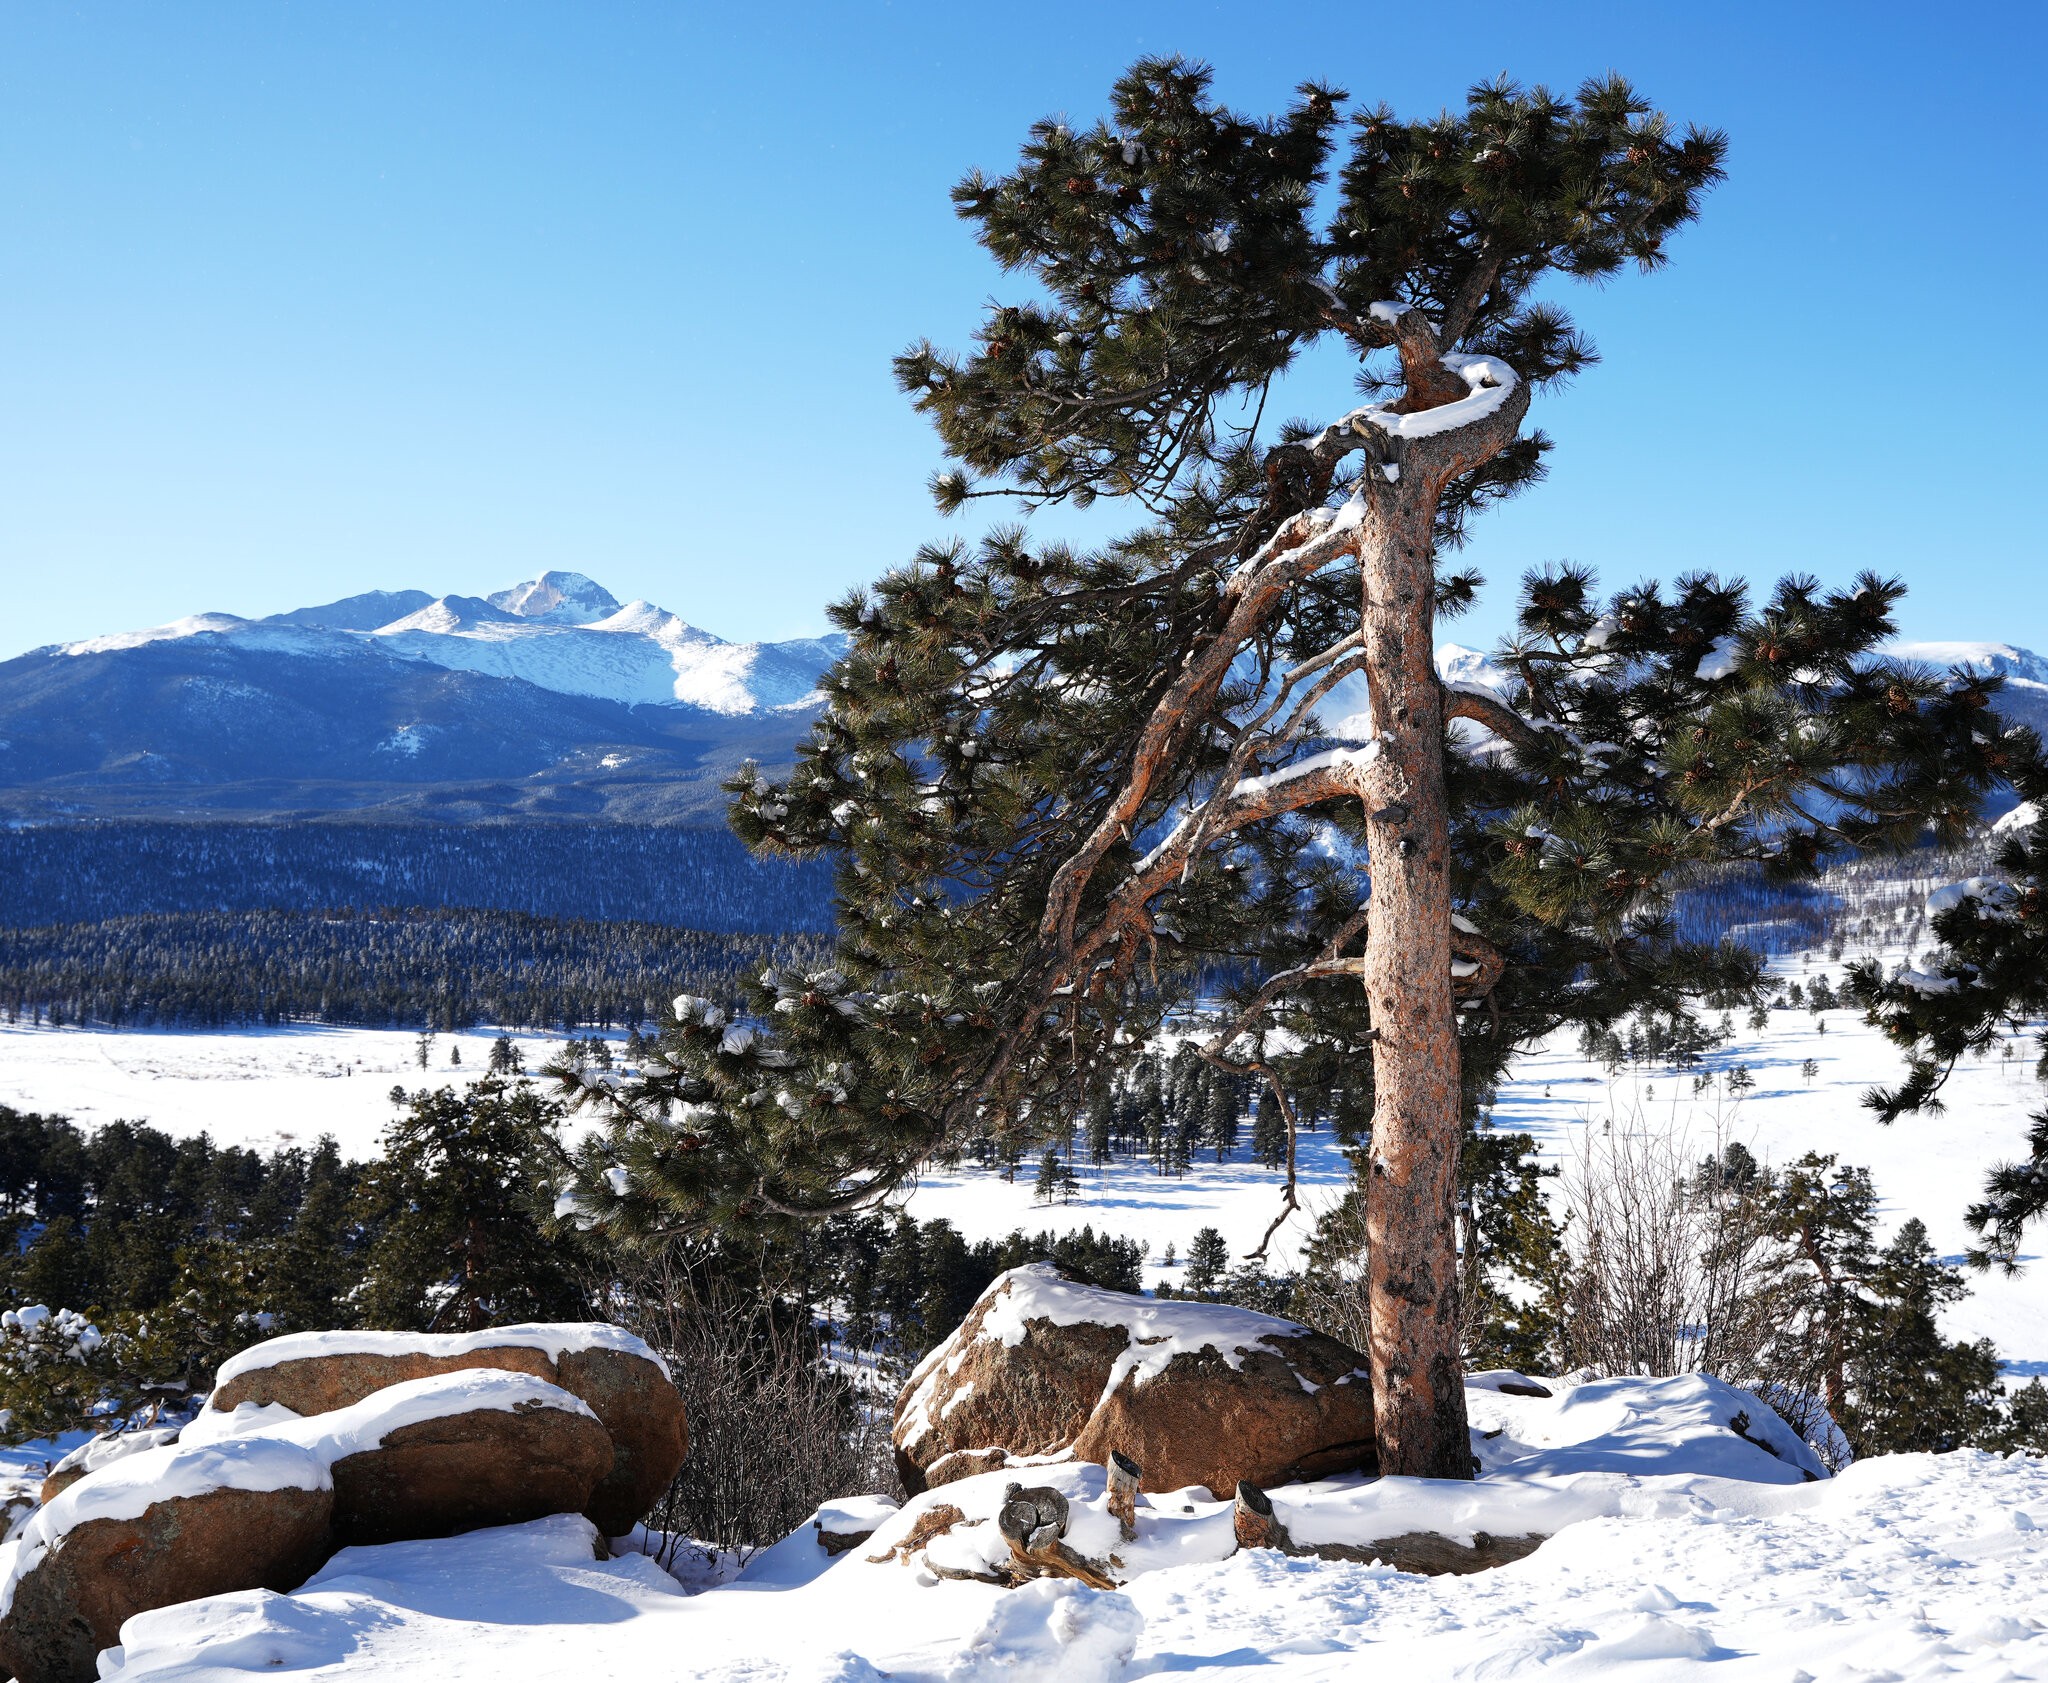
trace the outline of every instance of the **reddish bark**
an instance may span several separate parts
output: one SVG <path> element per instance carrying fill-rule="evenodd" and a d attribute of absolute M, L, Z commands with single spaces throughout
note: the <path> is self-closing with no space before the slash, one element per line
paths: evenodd
<path fill-rule="evenodd" d="M 1419 506 L 1397 507 L 1362 555 L 1371 717 L 1382 751 L 1366 776 L 1372 906 L 1364 978 L 1374 1029 L 1375 1103 L 1366 1209 L 1375 1414 L 1383 1472 L 1440 1477 L 1470 1476 L 1470 1453 L 1460 1362 L 1455 1226 L 1456 1180 L 1461 1124 L 1450 944 L 1449 818 L 1444 771 L 1442 690 L 1434 669 L 1432 499 L 1416 499 Z"/>

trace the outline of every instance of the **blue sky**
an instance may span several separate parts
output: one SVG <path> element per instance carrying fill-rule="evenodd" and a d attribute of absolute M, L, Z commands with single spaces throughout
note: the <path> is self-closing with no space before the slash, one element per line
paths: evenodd
<path fill-rule="evenodd" d="M 1499 70 L 1565 87 L 1614 67 L 1675 115 L 1729 130 L 1732 173 L 1662 273 L 1568 293 L 1606 361 L 1531 417 L 1557 439 L 1550 481 L 1485 521 L 1468 554 L 1492 579 L 1488 606 L 1451 633 L 1472 642 L 1497 634 L 1522 567 L 1572 557 L 1616 585 L 1693 567 L 1842 579 L 1868 565 L 1908 579 L 1907 632 L 2048 646 L 2039 492 L 2044 411 L 2030 394 L 2043 289 L 2043 7 L 1862 5 L 1405 6 L 1136 5 L 734 5 L 182 2 L 176 5 L 19 4 L 0 13 L 0 652 L 215 608 L 255 615 L 374 587 L 482 592 L 553 566 L 578 569 L 730 637 L 784 637 L 823 627 L 822 603 L 947 530 L 922 489 L 938 453 L 889 380 L 889 357 L 920 334 L 958 345 L 1003 281 L 951 214 L 946 188 L 969 165 L 1004 168 L 1032 119 L 1057 110 L 1088 119 L 1130 57 L 1167 49 L 1210 60 L 1231 103 L 1265 112 L 1311 75 L 1424 114 Z M 1323 366 L 1293 382 L 1291 410 L 1318 413 L 1346 402 L 1342 374 Z"/>

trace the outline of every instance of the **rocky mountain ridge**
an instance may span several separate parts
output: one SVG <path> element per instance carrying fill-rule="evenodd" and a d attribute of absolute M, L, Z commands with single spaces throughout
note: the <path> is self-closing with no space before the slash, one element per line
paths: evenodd
<path fill-rule="evenodd" d="M 555 570 L 483 596 L 378 589 L 257 619 L 215 612 L 32 650 L 0 664 L 0 822 L 357 813 L 456 820 L 525 816 L 720 822 L 725 805 L 720 783 L 748 759 L 784 767 L 821 703 L 815 684 L 846 647 L 841 635 L 773 642 L 730 642 L 645 599 L 625 603 L 582 573 Z M 2048 730 L 2048 659 L 2005 643 L 1907 642 L 1891 652 L 1939 668 L 1967 666 L 2005 675 L 2005 708 L 2013 718 Z M 1438 660 L 1448 682 L 1504 682 L 1483 654 L 1446 643 Z M 1363 687 L 1354 680 L 1329 698 L 1323 713 L 1340 738 L 1365 719 Z"/>

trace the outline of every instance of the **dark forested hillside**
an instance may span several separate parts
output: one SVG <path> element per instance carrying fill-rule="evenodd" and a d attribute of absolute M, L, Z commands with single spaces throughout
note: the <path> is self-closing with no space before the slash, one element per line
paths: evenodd
<path fill-rule="evenodd" d="M 369 911 L 342 908 L 315 912 L 259 911 L 159 913 L 0 932 L 0 1012 L 9 1020 L 199 1027 L 294 1021 L 448 1029 L 480 1025 L 538 1029 L 635 1026 L 655 1019 L 678 991 L 731 999 L 740 977 L 770 964 L 827 962 L 821 936 L 709 933 L 649 923 L 554 919 L 501 910 L 422 909 Z"/>
<path fill-rule="evenodd" d="M 650 824 L 538 822 L 450 825 L 311 821 L 296 823 L 103 823 L 0 828 L 0 926 L 18 929 L 53 923 L 92 922 L 147 913 L 342 907 L 491 907 L 553 918 L 665 922 L 700 930 L 774 931 L 826 929 L 831 923 L 829 870 L 823 865 L 758 861 L 727 830 Z"/>

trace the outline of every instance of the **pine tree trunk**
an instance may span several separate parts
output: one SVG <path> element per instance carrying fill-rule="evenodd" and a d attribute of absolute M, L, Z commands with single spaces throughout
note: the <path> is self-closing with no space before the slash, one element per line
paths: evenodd
<path fill-rule="evenodd" d="M 1455 1198 L 1461 1132 L 1459 1067 L 1450 968 L 1449 816 L 1445 783 L 1442 691 L 1434 664 L 1433 498 L 1386 497 L 1381 520 L 1361 545 L 1366 676 L 1379 755 L 1366 776 L 1371 893 L 1364 977 L 1374 1030 L 1375 1101 L 1366 1202 L 1374 1400 L 1381 1473 L 1469 1479 L 1472 1469 L 1460 1356 Z"/>

